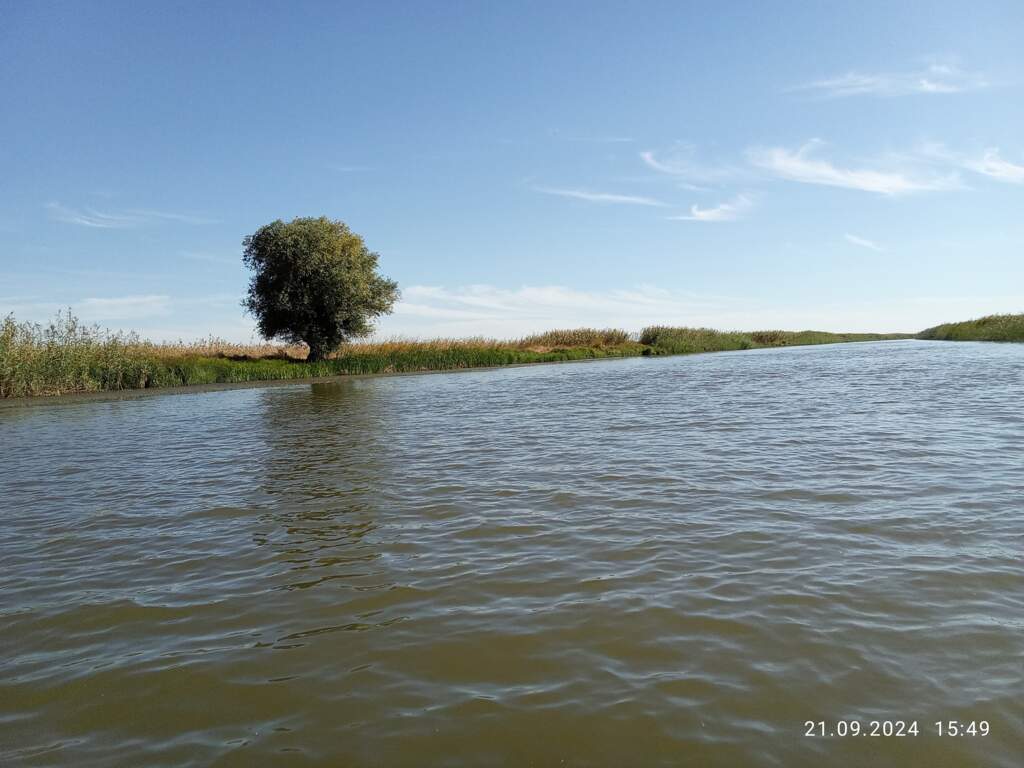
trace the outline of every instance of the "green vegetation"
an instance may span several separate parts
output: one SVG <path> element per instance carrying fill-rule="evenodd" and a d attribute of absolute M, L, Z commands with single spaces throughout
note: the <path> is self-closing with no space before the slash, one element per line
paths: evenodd
<path fill-rule="evenodd" d="M 371 374 L 471 368 L 640 355 L 644 348 L 623 331 L 586 329 L 554 331 L 516 341 L 501 341 L 484 339 L 383 342 L 345 345 L 329 358 L 310 362 L 305 348 L 262 345 L 247 347 L 211 340 L 189 344 L 156 344 L 140 341 L 136 335 L 110 332 L 83 325 L 71 313 L 61 313 L 48 326 L 17 322 L 9 315 L 0 326 L 0 398 L 99 391 L 310 378 L 352 374 Z"/>
<path fill-rule="evenodd" d="M 640 342 L 649 348 L 648 354 L 680 354 L 779 347 L 898 339 L 911 337 L 903 334 L 839 334 L 815 331 L 791 332 L 787 331 L 723 332 L 705 328 L 681 328 L 658 326 L 651 326 L 641 331 Z"/>
<path fill-rule="evenodd" d="M 617 357 L 749 349 L 780 346 L 905 338 L 893 335 L 769 331 L 749 333 L 732 333 L 701 329 L 648 327 L 637 338 L 624 330 L 610 329 L 555 330 L 513 341 L 483 339 L 346 343 L 328 358 L 310 361 L 306 347 L 263 345 L 242 346 L 211 339 L 189 344 L 155 344 L 139 340 L 134 334 L 113 333 L 82 324 L 67 311 L 46 326 L 17 322 L 9 315 L 0 326 L 0 398 L 98 391 L 311 378 L 353 374 L 371 374 L 444 370 Z"/>
<path fill-rule="evenodd" d="M 1024 314 L 1004 314 L 1002 315 L 992 315 L 969 321 L 945 324 L 927 329 L 918 334 L 918 338 L 929 340 L 972 341 L 1024 342 Z"/>
<path fill-rule="evenodd" d="M 88 391 L 129 389 L 147 386 L 146 361 L 132 352 L 139 341 L 133 335 L 102 333 L 95 328 L 84 326 L 70 313 L 58 313 L 56 319 L 44 327 L 37 324 L 18 323 L 9 314 L 0 326 L 0 397 L 11 397 Z"/>
<path fill-rule="evenodd" d="M 390 312 L 398 296 L 398 284 L 377 274 L 378 254 L 369 251 L 360 236 L 353 233 L 342 221 L 308 217 L 294 219 L 289 224 L 277 219 L 244 239 L 244 264 L 254 271 L 244 306 L 255 317 L 263 337 L 307 344 L 309 361 L 319 362 L 349 339 L 367 336 L 372 330 L 372 319 Z"/>

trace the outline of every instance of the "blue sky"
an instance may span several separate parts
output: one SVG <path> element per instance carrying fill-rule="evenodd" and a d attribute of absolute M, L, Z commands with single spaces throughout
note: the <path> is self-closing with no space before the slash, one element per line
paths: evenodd
<path fill-rule="evenodd" d="M 241 238 L 273 219 L 322 214 L 344 220 L 380 254 L 382 271 L 403 287 L 403 300 L 377 331 L 381 336 L 499 335 L 580 324 L 637 328 L 650 323 L 704 324 L 717 327 L 913 331 L 941 321 L 1024 308 L 1024 4 L 1006 3 L 393 3 L 1 3 L 0 52 L 0 313 L 40 321 L 67 305 L 87 320 L 161 339 L 214 335 L 245 341 L 254 327 L 238 305 L 249 279 L 240 262 Z"/>

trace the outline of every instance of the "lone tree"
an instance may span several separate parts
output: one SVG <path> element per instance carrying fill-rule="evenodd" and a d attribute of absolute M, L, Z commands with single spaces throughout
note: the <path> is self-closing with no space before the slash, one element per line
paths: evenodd
<path fill-rule="evenodd" d="M 362 238 L 337 219 L 295 218 L 289 224 L 277 219 L 243 240 L 245 265 L 254 271 L 243 306 L 256 318 L 260 332 L 266 339 L 279 338 L 292 343 L 304 342 L 309 348 L 308 361 L 319 361 L 345 341 L 372 332 L 372 319 L 390 312 L 399 294 L 397 284 L 377 274 L 378 254 L 368 250 Z"/>

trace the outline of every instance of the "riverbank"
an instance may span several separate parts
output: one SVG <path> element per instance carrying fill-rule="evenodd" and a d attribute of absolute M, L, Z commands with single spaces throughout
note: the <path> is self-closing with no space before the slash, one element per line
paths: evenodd
<path fill-rule="evenodd" d="M 918 338 L 930 340 L 973 341 L 1024 342 L 1024 314 L 1004 314 L 1002 315 L 992 315 L 968 321 L 944 324 L 927 329 L 918 334 Z"/>
<path fill-rule="evenodd" d="M 709 329 L 650 326 L 637 335 L 618 329 L 580 329 L 552 331 L 515 340 L 455 339 L 346 344 L 326 361 L 306 362 L 302 347 L 269 345 L 237 345 L 210 339 L 194 343 L 158 344 L 142 341 L 135 335 L 109 332 L 81 325 L 75 318 L 63 314 L 47 326 L 17 322 L 9 316 L 0 328 L 0 398 L 48 396 L 96 392 L 328 378 L 336 376 L 437 371 L 649 355 L 680 354 L 907 338 L 899 334 L 838 334 L 809 331 L 722 332 Z"/>

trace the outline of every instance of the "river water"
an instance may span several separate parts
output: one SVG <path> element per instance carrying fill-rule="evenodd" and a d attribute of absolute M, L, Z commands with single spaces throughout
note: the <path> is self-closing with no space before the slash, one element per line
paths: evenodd
<path fill-rule="evenodd" d="M 905 341 L 555 365 L 11 407 L 0 408 L 0 764 L 9 765 L 132 766 L 344 765 L 349 766 L 1018 766 L 1024 757 L 1024 345 Z M 849 735 L 852 720 L 868 734 L 872 721 L 917 722 L 918 736 Z M 961 735 L 938 735 L 936 721 L 956 722 Z"/>

